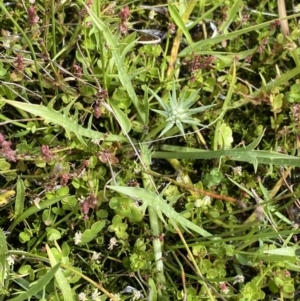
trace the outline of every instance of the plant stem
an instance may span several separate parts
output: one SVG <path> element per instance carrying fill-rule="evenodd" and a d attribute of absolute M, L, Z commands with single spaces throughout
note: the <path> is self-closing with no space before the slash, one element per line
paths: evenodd
<path fill-rule="evenodd" d="M 156 268 L 158 272 L 156 276 L 156 285 L 159 296 L 162 294 L 162 289 L 166 289 L 166 281 L 164 273 L 163 254 L 162 243 L 158 237 L 162 234 L 162 227 L 161 222 L 157 214 L 156 210 L 152 207 L 148 205 L 148 211 L 150 223 L 150 227 L 152 231 L 154 238 L 152 243 L 153 245 L 153 249 L 155 260 Z M 150 169 L 151 159 L 149 150 L 147 146 L 143 144 L 141 147 L 141 158 L 145 165 L 147 169 Z M 150 191 L 157 190 L 153 185 L 154 181 L 148 173 L 144 172 L 142 174 L 143 184 L 145 189 Z"/>

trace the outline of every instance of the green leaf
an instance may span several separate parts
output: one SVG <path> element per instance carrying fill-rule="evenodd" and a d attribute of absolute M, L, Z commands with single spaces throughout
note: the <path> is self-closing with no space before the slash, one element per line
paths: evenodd
<path fill-rule="evenodd" d="M 285 166 L 293 166 L 300 167 L 300 162 L 299 157 L 284 154 L 271 151 L 263 150 L 253 150 L 257 145 L 261 139 L 261 135 L 252 142 L 252 143 L 245 147 L 226 150 L 210 151 L 193 148 L 185 147 L 178 147 L 170 145 L 163 145 L 159 148 L 164 151 L 157 151 L 152 154 L 152 158 L 162 158 L 169 159 L 173 158 L 180 159 L 206 159 L 225 158 L 229 160 L 247 162 L 252 163 L 256 172 L 258 164 L 267 164 Z"/>
<path fill-rule="evenodd" d="M 24 291 L 28 291 L 29 288 L 31 283 L 26 279 L 22 278 L 17 278 L 12 280 L 20 286 L 20 287 L 24 289 Z M 44 290 L 44 293 L 42 289 L 41 290 L 33 295 L 33 296 L 39 300 L 41 300 L 43 297 L 43 295 L 46 299 L 48 296 L 48 295 Z"/>
<path fill-rule="evenodd" d="M 3 66 L 3 64 L 4 63 L 0 62 L 0 77 L 4 77 L 6 75 L 7 71 Z"/>
<path fill-rule="evenodd" d="M 126 114 L 115 105 L 114 104 L 112 101 L 110 104 L 112 108 L 113 109 L 116 116 L 117 120 L 123 131 L 123 132 L 127 134 L 131 129 L 131 123 L 129 119 Z"/>
<path fill-rule="evenodd" d="M 147 300 L 152 301 L 156 301 L 157 299 L 157 290 L 156 285 L 153 279 L 151 278 L 148 279 L 149 290 L 149 294 Z"/>
<path fill-rule="evenodd" d="M 54 276 L 57 271 L 59 270 L 60 264 L 61 263 L 59 263 L 52 267 L 52 268 L 49 272 L 37 281 L 25 292 L 21 293 L 16 297 L 12 299 L 6 300 L 9 301 L 20 301 L 25 300 L 32 297 L 35 294 L 41 291 L 41 288 L 45 287 L 50 281 Z M 66 298 L 65 300 L 67 301 L 67 299 Z M 69 298 L 68 299 L 69 300 L 70 300 Z"/>
<path fill-rule="evenodd" d="M 85 145 L 85 143 L 82 137 L 87 137 L 91 139 L 95 139 L 109 141 L 123 141 L 127 139 L 121 136 L 103 133 L 89 129 L 84 128 L 78 124 L 75 120 L 71 120 L 71 119 L 52 109 L 44 106 L 14 101 L 9 100 L 1 98 L 1 100 L 17 108 L 25 111 L 34 115 L 35 116 L 39 116 L 46 120 L 45 121 L 53 123 L 58 125 L 62 127 L 68 132 L 74 133 L 80 142 Z"/>
<path fill-rule="evenodd" d="M 183 21 L 181 15 L 180 17 L 179 13 L 175 7 L 170 3 L 168 3 L 168 6 L 169 12 L 173 20 L 176 25 L 182 32 L 186 38 L 187 40 L 189 45 L 192 45 L 193 43 L 193 41 L 187 28 Z"/>
<path fill-rule="evenodd" d="M 0 268 L 0 289 L 4 286 L 4 282 L 7 274 L 8 263 L 7 261 L 8 249 L 7 244 L 6 237 L 2 229 L 0 228 Z"/>
<path fill-rule="evenodd" d="M 279 248 L 267 250 L 263 251 L 264 254 L 277 255 L 283 256 L 286 257 L 291 257 L 296 258 L 296 253 L 295 253 L 298 248 L 299 250 L 299 247 L 281 247 L 283 248 Z"/>
<path fill-rule="evenodd" d="M 148 206 L 150 206 L 154 208 L 159 216 L 163 213 L 169 218 L 174 220 L 179 223 L 184 227 L 194 231 L 202 236 L 206 237 L 211 236 L 211 234 L 185 218 L 174 210 L 171 206 L 167 204 L 165 200 L 160 196 L 151 191 L 146 190 L 138 187 L 131 187 L 111 186 L 107 186 L 108 188 L 131 197 L 141 199 L 143 203 L 142 208 L 145 211 Z"/>
<path fill-rule="evenodd" d="M 17 189 L 15 205 L 15 211 L 14 213 L 15 217 L 16 217 L 23 213 L 24 209 L 25 193 L 25 188 L 23 180 L 19 177 L 18 176 L 17 185 Z"/>
<path fill-rule="evenodd" d="M 51 250 L 48 245 L 47 243 L 46 245 L 47 253 L 52 267 L 53 266 L 57 266 L 57 270 L 55 276 L 57 283 L 57 284 L 60 289 L 63 296 L 63 300 L 66 301 L 75 301 L 72 290 L 61 269 L 59 269 L 59 262 L 58 264 Z"/>
<path fill-rule="evenodd" d="M 39 205 L 39 207 L 38 207 L 34 205 L 30 207 L 14 220 L 14 222 L 10 225 L 9 229 L 10 233 L 15 227 L 18 224 L 32 215 L 60 201 L 66 197 L 68 196 L 66 195 L 64 196 L 56 197 L 49 200 L 42 201 Z"/>
<path fill-rule="evenodd" d="M 256 25 L 247 27 L 240 30 L 236 30 L 230 33 L 226 33 L 222 35 L 217 36 L 213 38 L 205 39 L 198 42 L 192 44 L 185 48 L 179 53 L 179 57 L 185 57 L 192 53 L 197 54 L 198 54 L 198 50 L 206 50 L 210 48 L 214 45 L 222 42 L 227 40 L 231 40 L 240 37 L 240 36 L 249 32 L 256 31 L 260 30 L 260 29 L 269 27 L 274 21 L 275 20 L 272 20 L 267 22 L 258 24 Z M 290 19 L 300 15 L 300 14 L 294 14 L 296 15 L 289 16 L 285 19 Z"/>
<path fill-rule="evenodd" d="M 82 235 L 80 244 L 78 245 L 82 246 L 86 244 L 94 239 L 95 239 L 99 232 L 103 229 L 105 225 L 105 221 L 103 220 L 104 221 L 99 221 L 93 224 L 91 228 L 84 231 Z"/>
<path fill-rule="evenodd" d="M 47 237 L 48 241 L 55 241 L 61 238 L 61 233 L 56 229 L 47 228 L 46 231 L 47 229 Z"/>
<path fill-rule="evenodd" d="M 220 135 L 218 136 L 219 138 L 219 144 L 221 149 L 230 149 L 231 147 L 231 143 L 233 142 L 232 131 L 230 127 L 225 123 L 222 123 L 222 124 L 219 128 Z"/>

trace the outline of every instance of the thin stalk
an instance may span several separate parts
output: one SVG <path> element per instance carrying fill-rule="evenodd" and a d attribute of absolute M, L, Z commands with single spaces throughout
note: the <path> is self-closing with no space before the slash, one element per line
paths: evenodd
<path fill-rule="evenodd" d="M 225 299 L 208 283 L 207 282 L 201 272 L 190 249 L 187 244 L 182 234 L 175 221 L 173 220 L 171 220 L 173 225 L 177 232 L 180 238 L 183 243 L 188 254 L 189 259 L 192 263 L 195 269 L 198 276 L 202 279 L 204 287 L 205 287 L 210 300 L 215 300 L 215 299 L 211 293 L 211 290 L 213 290 L 218 296 L 221 300 L 226 301 L 226 299 Z"/>
<path fill-rule="evenodd" d="M 203 145 L 206 150 L 208 150 L 208 147 L 204 138 L 200 131 L 196 125 L 193 125 L 191 126 L 194 132 L 195 132 L 196 138 L 198 141 L 198 143 Z"/>
<path fill-rule="evenodd" d="M 200 194 L 203 195 L 208 196 L 215 199 L 218 199 L 230 202 L 236 202 L 237 200 L 235 198 L 226 196 L 225 195 L 221 195 L 211 192 L 199 189 L 199 188 L 194 187 L 192 182 L 189 179 L 189 183 L 183 183 L 175 180 L 170 177 L 163 175 L 160 174 L 150 170 L 149 170 L 145 172 L 153 176 L 166 179 L 168 181 L 173 184 L 189 191 L 192 195 L 195 193 L 198 195 Z M 172 161 L 168 161 L 172 164 Z"/>
<path fill-rule="evenodd" d="M 289 27 L 287 19 L 286 20 L 287 15 L 286 11 L 285 0 L 277 0 L 278 11 L 279 19 L 280 17 L 281 31 L 284 36 L 290 35 L 289 34 Z"/>
<path fill-rule="evenodd" d="M 180 272 L 182 280 L 183 292 L 184 292 L 183 301 L 186 301 L 187 299 L 187 292 L 186 281 L 186 277 L 185 272 L 182 265 L 180 261 L 173 250 L 171 250 L 172 253 L 180 269 Z"/>
<path fill-rule="evenodd" d="M 55 9 L 54 0 L 51 0 L 51 22 L 52 22 L 51 26 L 52 30 L 52 57 L 55 57 L 56 55 L 56 26 Z"/>

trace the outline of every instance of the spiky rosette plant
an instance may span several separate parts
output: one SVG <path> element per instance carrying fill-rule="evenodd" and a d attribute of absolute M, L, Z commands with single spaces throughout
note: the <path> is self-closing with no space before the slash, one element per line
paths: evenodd
<path fill-rule="evenodd" d="M 203 112 L 215 105 L 210 105 L 193 108 L 191 108 L 197 101 L 199 97 L 199 90 L 198 90 L 187 97 L 186 89 L 183 91 L 181 97 L 177 97 L 176 91 L 176 87 L 175 82 L 173 82 L 172 93 L 169 92 L 169 104 L 165 101 L 152 90 L 149 87 L 149 90 L 152 94 L 157 100 L 164 110 L 159 110 L 153 109 L 151 110 L 165 117 L 165 122 L 167 123 L 165 127 L 160 134 L 159 137 L 163 136 L 166 132 L 170 130 L 174 125 L 177 126 L 182 135 L 185 137 L 184 127 L 183 124 L 195 125 L 203 127 L 205 126 L 198 121 L 200 120 L 192 116 L 195 114 Z"/>

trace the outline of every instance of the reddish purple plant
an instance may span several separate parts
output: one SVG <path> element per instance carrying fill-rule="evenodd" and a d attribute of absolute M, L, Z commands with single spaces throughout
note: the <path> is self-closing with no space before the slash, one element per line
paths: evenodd
<path fill-rule="evenodd" d="M 74 73 L 78 78 L 82 78 L 82 67 L 78 64 L 74 64 L 74 65 L 73 67 L 75 72 Z"/>
<path fill-rule="evenodd" d="M 100 118 L 102 114 L 101 107 L 100 109 L 98 102 L 94 107 L 94 109 L 93 114 L 96 119 Z"/>
<path fill-rule="evenodd" d="M 90 209 L 94 210 L 97 204 L 97 200 L 96 196 L 92 193 L 89 193 L 91 194 L 82 201 L 81 202 L 81 209 L 84 215 L 84 220 L 88 220 L 88 216 L 89 212 Z"/>
<path fill-rule="evenodd" d="M 22 54 L 18 54 L 17 57 L 18 58 L 14 61 L 15 65 L 16 71 L 19 72 L 23 73 L 25 68 L 24 63 L 24 62 Z"/>
<path fill-rule="evenodd" d="M 130 14 L 130 10 L 128 6 L 127 6 L 121 10 L 119 14 L 119 16 L 121 20 L 121 22 L 123 22 L 127 21 L 128 17 L 129 19 Z"/>
<path fill-rule="evenodd" d="M 29 25 L 33 26 L 37 24 L 39 20 L 39 18 L 36 11 L 34 6 L 30 6 L 28 10 L 28 21 Z"/>
<path fill-rule="evenodd" d="M 41 149 L 42 157 L 44 160 L 48 161 L 52 159 L 54 155 L 53 156 L 53 152 L 49 149 L 49 147 L 45 145 L 42 145 Z"/>
<path fill-rule="evenodd" d="M 175 34 L 176 30 L 176 27 L 174 23 L 170 23 L 168 26 L 168 31 L 171 35 Z"/>
<path fill-rule="evenodd" d="M 268 44 L 268 38 L 265 38 L 261 40 L 260 43 L 258 51 L 260 53 L 262 53 L 264 49 L 265 49 Z"/>
<path fill-rule="evenodd" d="M 63 173 L 65 174 L 61 174 L 60 177 L 60 185 L 63 186 L 67 186 L 68 182 L 70 178 L 70 175 L 67 173 Z"/>
<path fill-rule="evenodd" d="M 17 160 L 17 156 L 16 151 L 11 149 L 12 142 L 8 141 L 6 141 L 4 137 L 0 132 L 0 154 L 5 157 L 8 161 L 16 162 Z"/>
<path fill-rule="evenodd" d="M 128 6 L 127 6 L 121 10 L 119 14 L 119 15 L 121 22 L 119 26 L 120 31 L 122 34 L 126 34 L 128 30 L 128 26 L 127 21 L 130 15 L 130 10 Z"/>
<path fill-rule="evenodd" d="M 189 62 L 190 71 L 193 73 L 197 71 L 199 69 L 208 69 L 212 68 L 212 64 L 215 59 L 215 57 L 213 56 L 208 56 L 196 55 L 193 59 L 193 60 Z"/>

